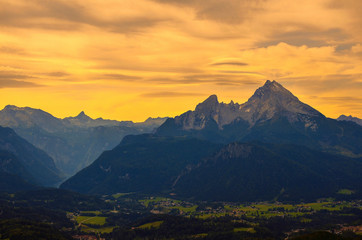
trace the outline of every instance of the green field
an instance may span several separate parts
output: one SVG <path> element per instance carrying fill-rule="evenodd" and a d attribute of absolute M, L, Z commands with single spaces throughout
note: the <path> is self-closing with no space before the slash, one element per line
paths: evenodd
<path fill-rule="evenodd" d="M 90 214 L 99 215 L 102 213 L 99 211 L 81 211 L 81 214 Z"/>
<path fill-rule="evenodd" d="M 164 222 L 162 221 L 154 221 L 156 222 L 152 222 L 144 224 L 136 228 L 144 229 L 157 228 L 159 228 L 159 226 Z"/>
<path fill-rule="evenodd" d="M 194 205 L 190 207 L 176 206 L 169 208 L 172 209 L 178 209 L 181 213 L 181 211 L 185 213 L 192 213 L 196 212 L 197 207 L 199 206 L 196 205 Z"/>
<path fill-rule="evenodd" d="M 92 228 L 88 226 L 84 225 L 82 227 L 82 231 L 87 232 L 103 233 L 111 233 L 115 227 L 110 227 L 96 228 Z"/>
<path fill-rule="evenodd" d="M 167 202 L 167 201 L 175 203 L 179 203 L 182 201 L 173 199 L 161 197 L 155 197 L 153 198 L 152 198 L 140 200 L 138 201 L 140 202 L 147 207 L 148 207 L 150 203 L 156 204 L 162 202 Z"/>
<path fill-rule="evenodd" d="M 348 189 L 341 189 L 336 193 L 344 195 L 351 195 L 355 193 L 355 191 Z"/>
<path fill-rule="evenodd" d="M 100 225 L 104 225 L 106 222 L 106 217 L 101 217 L 97 216 L 93 217 L 87 216 L 77 216 L 76 219 L 77 223 L 80 224 L 85 224 Z"/>
<path fill-rule="evenodd" d="M 134 193 L 116 193 L 118 194 L 113 194 L 112 197 L 116 199 L 120 197 L 126 196 Z"/>
<path fill-rule="evenodd" d="M 234 228 L 234 230 L 232 231 L 237 232 L 245 232 L 256 233 L 255 229 L 253 228 Z"/>

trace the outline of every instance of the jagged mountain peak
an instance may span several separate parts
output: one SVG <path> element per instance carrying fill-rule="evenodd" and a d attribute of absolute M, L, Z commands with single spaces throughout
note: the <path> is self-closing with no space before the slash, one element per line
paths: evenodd
<path fill-rule="evenodd" d="M 239 104 L 232 101 L 229 104 L 218 101 L 217 95 L 211 95 L 204 101 L 196 106 L 195 110 L 186 112 L 179 116 L 175 117 L 174 122 L 177 129 L 188 130 L 216 129 L 223 130 L 226 125 L 240 123 L 246 125 L 250 128 L 256 124 L 270 120 L 274 118 L 282 118 L 286 119 L 290 122 L 298 122 L 306 126 L 306 128 L 316 129 L 318 126 L 314 119 L 316 117 L 320 117 L 325 118 L 322 114 L 313 108 L 302 102 L 288 90 L 275 80 L 271 81 L 267 80 L 264 85 L 256 90 L 252 97 L 245 103 Z M 167 129 L 173 119 L 166 122 Z M 159 132 L 164 131 L 162 125 Z"/>
<path fill-rule="evenodd" d="M 342 114 L 342 115 L 337 118 L 338 121 L 349 121 L 354 122 L 362 126 L 362 119 L 355 117 L 354 117 L 351 115 L 347 116 Z"/>
<path fill-rule="evenodd" d="M 214 94 L 212 95 L 210 95 L 206 100 L 201 103 L 197 105 L 195 111 L 202 112 L 206 112 L 215 111 L 219 104 L 217 96 Z"/>
<path fill-rule="evenodd" d="M 248 112 L 249 114 L 245 116 L 247 120 L 251 123 L 270 119 L 275 116 L 282 114 L 290 119 L 296 120 L 297 114 L 302 114 L 308 116 L 317 116 L 324 117 L 321 113 L 306 104 L 302 103 L 298 98 L 276 81 L 267 80 L 264 85 L 256 90 L 252 97 L 243 105 L 241 110 Z"/>
<path fill-rule="evenodd" d="M 250 101 L 254 101 L 258 99 L 260 99 L 264 101 L 269 99 L 272 98 L 287 101 L 285 100 L 292 101 L 299 101 L 298 98 L 293 95 L 290 91 L 285 88 L 280 84 L 274 80 L 273 81 L 267 80 L 264 85 L 256 90 L 254 94 L 249 100 Z"/>
<path fill-rule="evenodd" d="M 87 115 L 86 115 L 84 111 L 82 111 L 74 118 L 82 121 L 88 121 L 93 119 L 91 118 Z"/>

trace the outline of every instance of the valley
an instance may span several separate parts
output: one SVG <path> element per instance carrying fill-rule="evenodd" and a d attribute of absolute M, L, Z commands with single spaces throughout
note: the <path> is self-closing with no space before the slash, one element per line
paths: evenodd
<path fill-rule="evenodd" d="M 304 1 L 270 0 L 0 0 L 0 240 L 362 240 L 362 0 L 310 0 Z"/>
<path fill-rule="evenodd" d="M 16 224 L 18 218 L 27 219 L 28 224 L 37 224 L 34 222 L 38 217 L 44 228 L 57 227 L 57 233 L 64 237 L 54 239 L 65 239 L 78 238 L 89 239 L 93 238 L 102 239 L 135 239 L 139 238 L 176 239 L 237 239 L 241 238 L 256 239 L 286 239 L 284 238 L 295 239 L 311 234 L 318 234 L 328 233 L 343 239 L 360 239 L 362 233 L 361 228 L 362 200 L 347 200 L 349 195 L 340 195 L 340 199 L 320 199 L 316 202 L 239 202 L 193 202 L 165 196 L 144 196 L 132 193 L 126 194 L 105 195 L 97 197 L 92 197 L 61 190 L 50 189 L 12 194 L 2 194 L 0 200 L 2 212 L 0 216 L 1 227 L 0 232 L 1 236 L 16 236 L 17 231 L 7 231 L 7 225 Z M 45 230 L 40 230 L 44 234 Z"/>
<path fill-rule="evenodd" d="M 78 116 L 59 119 L 39 109 L 8 106 L 0 112 L 0 135 L 0 238 L 5 239 L 324 239 L 361 239 L 362 213 L 362 127 L 354 117 L 342 117 L 337 120 L 328 118 L 312 107 L 302 102 L 288 90 L 275 81 L 267 81 L 244 103 L 220 103 L 216 95 L 212 95 L 196 106 L 194 111 L 188 111 L 174 118 L 151 118 L 141 123 L 90 118 L 82 111 Z"/>

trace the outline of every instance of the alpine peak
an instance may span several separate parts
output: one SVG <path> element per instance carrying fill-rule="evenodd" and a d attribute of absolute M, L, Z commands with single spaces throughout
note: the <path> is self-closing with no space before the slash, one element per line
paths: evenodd
<path fill-rule="evenodd" d="M 92 119 L 90 117 L 86 115 L 84 111 L 82 111 L 74 118 L 85 121 L 90 120 Z"/>
<path fill-rule="evenodd" d="M 284 118 L 291 122 L 299 122 L 310 128 L 316 129 L 317 125 L 312 118 L 319 117 L 325 118 L 322 114 L 313 108 L 303 103 L 287 89 L 273 79 L 273 81 L 267 80 L 263 86 L 257 89 L 252 97 L 246 102 L 242 104 L 234 103 L 233 101 L 228 104 L 224 103 L 219 103 L 218 99 L 216 95 L 210 95 L 207 99 L 196 106 L 195 111 L 189 111 L 179 116 L 175 117 L 174 121 L 175 127 L 184 130 L 196 130 L 216 128 L 223 130 L 225 125 L 234 124 L 241 122 L 251 127 L 256 124 L 270 120 L 274 118 Z M 174 120 L 170 119 L 165 126 Z M 161 126 L 160 131 L 163 131 Z"/>
<path fill-rule="evenodd" d="M 208 112 L 213 111 L 217 108 L 219 104 L 218 99 L 216 95 L 210 95 L 206 100 L 201 103 L 197 105 L 195 111 Z"/>

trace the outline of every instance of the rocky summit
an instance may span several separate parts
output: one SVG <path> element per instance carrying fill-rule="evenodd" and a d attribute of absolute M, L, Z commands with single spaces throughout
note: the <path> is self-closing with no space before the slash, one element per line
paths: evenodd
<path fill-rule="evenodd" d="M 233 123 L 231 122 L 243 120 L 251 126 L 261 122 L 269 120 L 276 116 L 283 116 L 287 117 L 289 121 L 296 121 L 301 120 L 305 121 L 307 127 L 315 128 L 316 127 L 313 123 L 307 121 L 312 117 L 325 117 L 321 113 L 306 104 L 303 103 L 289 91 L 276 81 L 268 81 L 263 86 L 256 90 L 253 96 L 245 103 L 241 104 L 235 103 L 232 101 L 228 104 L 221 102 L 220 104 L 216 95 L 212 95 L 203 102 L 197 105 L 194 111 L 189 111 L 174 118 L 175 125 L 185 130 L 201 130 L 208 126 L 209 121 L 215 122 L 219 129 L 223 129 L 224 126 Z"/>
<path fill-rule="evenodd" d="M 197 105 L 194 111 L 188 111 L 174 118 L 169 119 L 157 129 L 156 134 L 163 136 L 190 136 L 216 142 L 227 143 L 235 141 L 252 141 L 275 142 L 290 144 L 299 144 L 313 148 L 318 148 L 330 152 L 335 152 L 345 154 L 352 156 L 360 156 L 362 153 L 362 148 L 360 136 L 362 135 L 362 129 L 351 122 L 339 121 L 325 117 L 322 113 L 302 102 L 288 90 L 277 82 L 267 80 L 264 85 L 257 89 L 253 95 L 246 102 L 242 104 L 231 102 L 227 104 L 219 101 L 216 95 L 212 95 L 203 102 Z"/>

